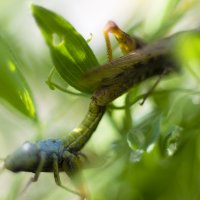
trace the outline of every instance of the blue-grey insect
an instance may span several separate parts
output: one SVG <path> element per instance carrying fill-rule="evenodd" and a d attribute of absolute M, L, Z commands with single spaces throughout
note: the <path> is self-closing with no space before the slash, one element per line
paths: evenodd
<path fill-rule="evenodd" d="M 53 172 L 56 184 L 65 189 L 76 194 L 81 196 L 82 199 L 84 199 L 85 193 L 84 191 L 77 192 L 70 189 L 66 187 L 62 184 L 60 179 L 59 172 L 65 172 L 73 181 L 73 176 L 81 169 L 82 161 L 81 157 L 84 155 L 80 151 L 95 130 L 105 111 L 105 107 L 98 106 L 92 101 L 90 105 L 89 110 L 85 118 L 80 125 L 67 135 L 65 139 L 52 139 L 42 140 L 34 143 L 26 142 L 13 153 L 7 156 L 4 162 L 4 168 L 14 172 L 33 172 L 35 175 L 31 179 L 29 183 L 37 181 L 41 172 Z"/>
<path fill-rule="evenodd" d="M 65 148 L 64 143 L 61 139 L 47 139 L 49 140 L 44 140 L 34 143 L 26 142 L 20 147 L 12 154 L 8 156 L 5 160 L 5 168 L 9 170 L 14 172 L 18 172 L 22 171 L 35 173 L 34 177 L 31 179 L 31 183 L 37 181 L 40 174 L 40 172 L 53 172 L 56 184 L 65 189 L 71 192 L 76 193 L 80 195 L 80 193 L 71 190 L 62 185 L 60 179 L 59 172 L 66 172 L 69 176 L 73 176 L 74 173 L 78 170 L 80 161 L 78 154 L 72 153 Z"/>

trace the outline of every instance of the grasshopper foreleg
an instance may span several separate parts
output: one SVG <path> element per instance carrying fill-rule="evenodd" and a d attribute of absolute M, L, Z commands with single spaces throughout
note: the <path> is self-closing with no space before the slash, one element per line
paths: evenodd
<path fill-rule="evenodd" d="M 37 181 L 42 170 L 45 163 L 46 159 L 47 156 L 46 156 L 45 152 L 40 152 L 40 161 L 37 169 L 35 173 L 35 174 L 31 179 L 32 182 L 36 182 Z"/>
<path fill-rule="evenodd" d="M 123 54 L 125 55 L 133 51 L 137 48 L 137 40 L 134 38 L 133 38 L 126 33 L 121 30 L 117 25 L 116 23 L 112 21 L 108 21 L 104 28 L 104 36 L 106 43 L 108 58 L 109 61 L 112 61 L 112 51 L 110 39 L 108 34 L 110 33 L 114 34 L 115 37 L 118 42 Z"/>
<path fill-rule="evenodd" d="M 31 177 L 29 181 L 27 183 L 25 187 L 22 191 L 22 193 L 24 193 L 30 185 L 32 182 L 36 182 L 37 181 L 42 170 L 46 159 L 46 155 L 45 152 L 40 152 L 40 161 L 36 171 L 33 177 Z"/>

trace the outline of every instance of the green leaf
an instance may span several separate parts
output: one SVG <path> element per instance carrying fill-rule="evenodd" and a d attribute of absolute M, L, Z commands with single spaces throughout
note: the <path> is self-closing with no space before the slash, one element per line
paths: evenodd
<path fill-rule="evenodd" d="M 161 116 L 156 113 L 151 113 L 153 114 L 149 115 L 147 119 L 146 118 L 141 122 L 134 128 L 130 130 L 127 136 L 127 141 L 129 146 L 132 150 L 137 152 L 138 150 L 143 152 L 146 151 L 148 152 L 152 150 L 160 135 L 160 130 Z"/>
<path fill-rule="evenodd" d="M 191 31 L 191 32 L 180 35 L 177 40 L 175 45 L 175 49 L 174 53 L 175 57 L 179 63 L 187 69 L 193 76 L 199 82 L 200 82 L 200 78 L 199 74 L 200 72 L 199 68 L 200 62 L 199 56 L 200 58 L 200 36 L 199 31 Z"/>
<path fill-rule="evenodd" d="M 169 33 L 171 30 L 176 24 L 183 19 L 183 17 L 188 13 L 186 12 L 191 12 L 192 7 L 194 7 L 197 2 L 198 1 L 188 1 L 184 3 L 180 0 L 164 0 L 155 8 L 151 18 L 150 21 L 148 18 L 146 23 L 147 25 L 147 29 L 150 35 L 146 37 L 148 41 L 157 39 L 162 37 Z"/>
<path fill-rule="evenodd" d="M 14 55 L 4 39 L 0 36 L 0 97 L 13 106 L 19 111 L 32 119 L 36 120 L 37 116 L 35 107 L 33 99 L 29 88 L 28 85 L 25 80 L 18 68 L 20 64 L 17 59 Z"/>
<path fill-rule="evenodd" d="M 91 93 L 92 89 L 85 84 L 80 83 L 80 78 L 90 69 L 98 65 L 97 59 L 89 46 L 82 36 L 78 33 L 72 25 L 62 17 L 51 11 L 46 9 L 39 6 L 33 5 L 32 10 L 34 17 L 41 31 L 50 50 L 53 61 L 55 66 L 57 70 L 65 81 L 73 87 L 83 92 Z"/>

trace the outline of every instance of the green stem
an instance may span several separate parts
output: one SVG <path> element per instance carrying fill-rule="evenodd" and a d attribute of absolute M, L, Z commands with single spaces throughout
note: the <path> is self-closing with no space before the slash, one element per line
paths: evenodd
<path fill-rule="evenodd" d="M 191 74 L 197 81 L 199 84 L 200 82 L 200 77 L 198 75 L 198 73 L 197 73 L 193 70 L 191 66 L 187 66 L 189 67 L 187 68 Z"/>
<path fill-rule="evenodd" d="M 144 96 L 145 98 L 148 93 L 149 96 L 154 94 L 158 94 L 158 95 L 165 92 L 180 92 L 185 93 L 196 94 L 200 94 L 200 91 L 198 90 L 189 89 L 179 88 L 171 88 L 173 89 L 168 89 L 162 90 L 152 91 L 150 95 L 149 92 L 147 92 L 143 94 L 139 95 L 127 104 L 126 104 L 122 106 L 116 106 L 112 104 L 107 108 L 111 109 L 115 109 L 120 110 L 128 108 L 126 107 L 130 107 L 132 106 L 137 102 L 142 99 L 144 99 Z"/>
<path fill-rule="evenodd" d="M 53 67 L 50 72 L 48 76 L 48 80 L 47 78 L 46 83 L 52 91 L 53 90 L 55 89 L 55 88 L 61 91 L 72 95 L 81 96 L 85 96 L 84 94 L 79 92 L 75 92 L 68 90 L 65 88 L 64 88 L 56 83 L 52 81 L 52 79 L 56 69 L 54 68 L 56 67 Z"/>
<path fill-rule="evenodd" d="M 131 108 L 130 106 L 126 106 L 125 111 L 124 121 L 124 125 L 123 129 L 125 133 L 131 129 L 132 127 L 132 121 Z M 129 105 L 130 103 L 130 95 L 129 92 L 126 96 L 125 101 L 125 105 Z"/>
<path fill-rule="evenodd" d="M 113 115 L 114 114 L 113 111 L 115 110 L 108 109 L 107 112 L 108 116 L 113 128 L 115 128 L 115 129 L 119 134 L 121 137 L 121 129 L 116 121 L 114 120 Z"/>
<path fill-rule="evenodd" d="M 85 96 L 85 94 L 78 92 L 74 92 L 66 89 L 51 81 L 51 87 L 54 86 L 52 87 L 56 88 L 61 91 L 72 95 L 79 96 Z"/>

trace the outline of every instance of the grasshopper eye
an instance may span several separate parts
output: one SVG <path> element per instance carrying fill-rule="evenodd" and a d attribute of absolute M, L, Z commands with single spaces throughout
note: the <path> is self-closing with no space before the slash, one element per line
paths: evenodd
<path fill-rule="evenodd" d="M 5 168 L 14 172 L 23 171 L 30 171 L 33 167 L 31 166 L 35 166 L 37 165 L 38 157 L 38 148 L 36 144 L 28 142 L 25 142 L 22 146 L 17 149 L 14 153 L 7 156 L 5 160 Z"/>
<path fill-rule="evenodd" d="M 31 146 L 32 146 L 30 142 L 26 141 L 28 142 L 26 142 L 22 145 L 22 149 L 25 151 L 26 151 L 30 150 Z"/>

